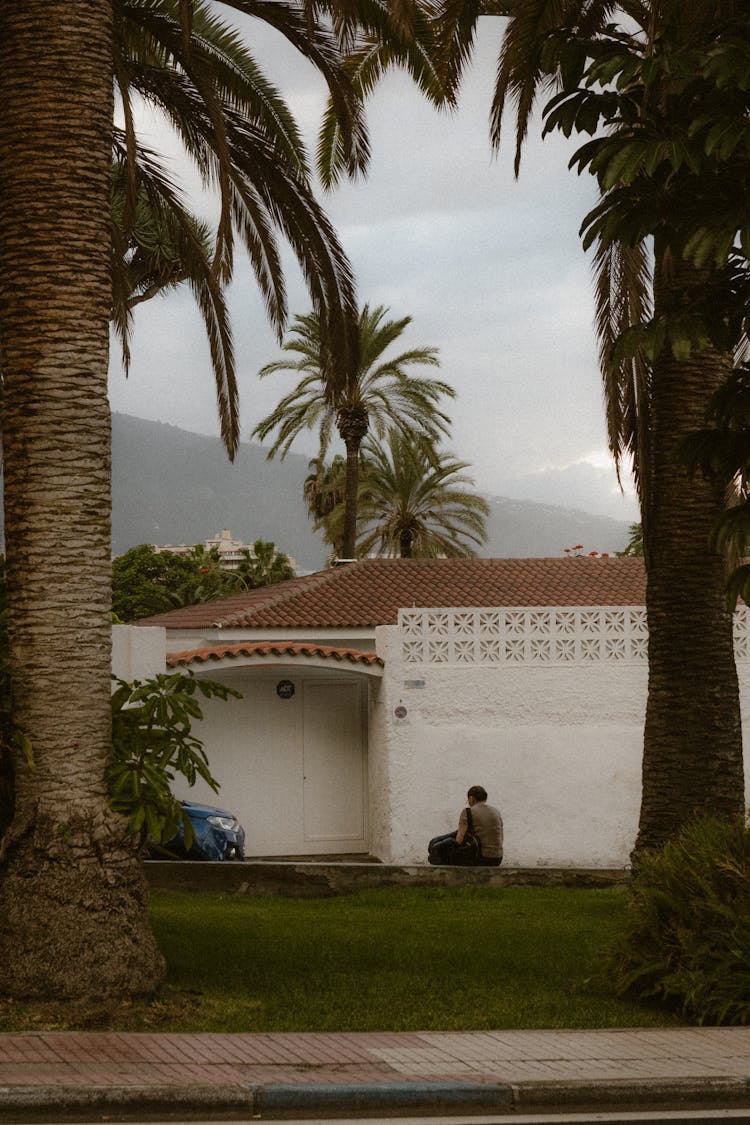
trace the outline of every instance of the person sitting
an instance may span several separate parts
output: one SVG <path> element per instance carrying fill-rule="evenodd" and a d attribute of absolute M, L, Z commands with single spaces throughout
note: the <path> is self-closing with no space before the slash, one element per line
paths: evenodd
<path fill-rule="evenodd" d="M 467 795 L 467 803 L 471 813 L 471 831 L 480 844 L 481 854 L 473 861 L 473 865 L 484 866 L 498 866 L 502 863 L 503 849 L 503 823 L 498 809 L 487 804 L 488 795 L 484 787 L 476 785 L 469 788 Z M 455 832 L 433 838 L 428 845 L 428 862 L 434 865 L 450 865 L 456 863 L 467 864 L 468 860 L 464 857 L 457 856 L 457 845 L 462 844 L 469 828 L 469 817 L 467 807 L 460 814 L 458 828 Z"/>
<path fill-rule="evenodd" d="M 500 866 L 503 855 L 503 823 L 499 809 L 487 804 L 488 793 L 480 784 L 469 787 L 467 795 L 467 803 L 471 811 L 473 833 L 479 841 L 482 853 L 475 864 L 481 866 Z M 466 808 L 460 814 L 458 829 L 455 838 L 457 844 L 461 845 L 468 828 L 468 820 Z"/>

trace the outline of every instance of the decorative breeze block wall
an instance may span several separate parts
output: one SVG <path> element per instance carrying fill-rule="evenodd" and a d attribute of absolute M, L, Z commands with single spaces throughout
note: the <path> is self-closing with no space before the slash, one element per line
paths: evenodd
<path fill-rule="evenodd" d="M 422 609 L 400 610 L 398 616 L 403 660 L 406 665 L 495 665 L 646 664 L 648 633 L 644 607 L 613 607 L 507 607 L 495 609 Z M 750 660 L 750 626 L 747 606 L 736 610 L 734 622 L 736 660 Z"/>

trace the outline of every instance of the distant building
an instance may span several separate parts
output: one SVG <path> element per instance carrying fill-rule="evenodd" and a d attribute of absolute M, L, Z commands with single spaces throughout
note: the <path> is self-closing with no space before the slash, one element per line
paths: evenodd
<path fill-rule="evenodd" d="M 207 552 L 215 549 L 218 553 L 221 568 L 230 571 L 234 571 L 238 569 L 243 559 L 245 551 L 249 552 L 250 556 L 254 557 L 253 545 L 233 538 L 230 530 L 224 529 L 204 541 L 202 545 Z M 157 553 L 168 552 L 178 555 L 188 555 L 194 548 L 195 544 L 184 544 L 174 545 L 154 545 L 154 549 Z M 295 557 L 287 556 L 290 565 L 296 573 L 297 565 Z"/>

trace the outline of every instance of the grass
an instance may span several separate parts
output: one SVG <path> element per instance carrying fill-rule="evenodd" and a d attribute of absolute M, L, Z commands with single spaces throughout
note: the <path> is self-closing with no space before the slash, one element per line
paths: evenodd
<path fill-rule="evenodd" d="M 340 897 L 310 900 L 270 899 L 155 891 L 152 897 L 152 919 L 157 938 L 169 964 L 168 981 L 156 999 L 103 1008 L 0 1002 L 0 1030 L 79 1027 L 195 1031 L 333 1031 L 650 1026 L 666 1026 L 676 1022 L 668 1013 L 613 997 L 601 972 L 602 954 L 617 932 L 625 905 L 623 889 L 511 888 L 378 889 Z"/>

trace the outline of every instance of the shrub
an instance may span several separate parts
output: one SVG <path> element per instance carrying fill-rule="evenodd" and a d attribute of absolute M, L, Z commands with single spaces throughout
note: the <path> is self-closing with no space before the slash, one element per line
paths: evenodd
<path fill-rule="evenodd" d="M 193 732 L 192 724 L 203 717 L 197 697 L 226 699 L 230 696 L 241 697 L 238 692 L 218 682 L 196 678 L 190 673 L 175 672 L 170 674 L 158 674 L 152 679 L 128 683 L 115 677 L 116 688 L 112 696 L 112 756 L 105 772 L 112 808 L 128 817 L 130 834 L 159 845 L 168 842 L 183 828 L 186 848 L 193 842 L 192 829 L 188 818 L 183 818 L 181 803 L 172 794 L 172 782 L 179 773 L 191 787 L 200 777 L 217 793 L 219 786 L 211 773 L 202 742 Z"/>
<path fill-rule="evenodd" d="M 700 1024 L 750 1024 L 750 827 L 743 822 L 701 817 L 689 823 L 673 841 L 641 861 L 631 887 L 624 934 L 614 952 L 613 965 L 618 992 L 663 1003 Z"/>

